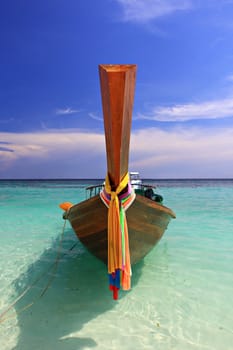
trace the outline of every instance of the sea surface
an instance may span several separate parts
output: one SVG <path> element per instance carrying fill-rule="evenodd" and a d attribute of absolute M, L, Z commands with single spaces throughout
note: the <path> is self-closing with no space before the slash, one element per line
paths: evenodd
<path fill-rule="evenodd" d="M 148 180 L 147 182 L 158 185 L 159 193 L 163 195 L 165 205 L 173 209 L 177 216 L 170 224 L 162 239 L 144 260 L 132 268 L 132 289 L 128 292 L 121 291 L 119 301 L 114 301 L 108 289 L 108 284 L 106 267 L 86 250 L 77 239 L 68 222 L 65 227 L 62 212 L 58 205 L 63 201 L 78 202 L 86 198 L 85 187 L 100 182 L 96 180 L 10 181 L 0 181 L 0 350 L 79 350 L 83 349 L 108 350 L 154 349 L 161 350 L 233 350 L 233 180 L 222 180 Z"/>

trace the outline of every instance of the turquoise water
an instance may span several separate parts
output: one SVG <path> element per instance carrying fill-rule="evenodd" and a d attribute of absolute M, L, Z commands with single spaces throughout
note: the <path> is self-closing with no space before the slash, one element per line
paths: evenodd
<path fill-rule="evenodd" d="M 29 350 L 65 349 L 69 350 L 90 349 L 103 350 L 108 349 L 208 350 L 233 350 L 233 180 L 185 180 L 156 181 L 167 205 L 177 213 L 177 219 L 172 221 L 162 240 L 145 259 L 133 268 L 132 287 L 131 292 L 121 292 L 119 301 L 113 301 L 109 291 L 105 266 L 86 251 L 78 241 L 68 223 L 65 229 L 64 238 L 60 247 L 60 239 L 64 224 L 58 204 L 64 201 L 78 202 L 85 198 L 85 187 L 94 181 L 74 181 L 0 181 L 0 257 L 0 312 L 3 316 L 0 325 L 0 350 Z M 3 315 L 7 307 L 19 297 L 23 296 L 7 313 Z"/>

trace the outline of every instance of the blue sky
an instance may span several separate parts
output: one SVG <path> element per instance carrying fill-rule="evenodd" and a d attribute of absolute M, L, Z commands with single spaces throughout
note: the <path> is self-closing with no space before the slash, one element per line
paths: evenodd
<path fill-rule="evenodd" d="M 103 178 L 106 172 L 105 149 L 98 70 L 98 64 L 133 63 L 138 66 L 132 129 L 130 159 L 130 170 L 140 171 L 142 177 L 159 178 L 233 178 L 233 0 L 54 0 L 26 1 L 9 0 L 0 2 L 0 179 L 9 178 Z"/>

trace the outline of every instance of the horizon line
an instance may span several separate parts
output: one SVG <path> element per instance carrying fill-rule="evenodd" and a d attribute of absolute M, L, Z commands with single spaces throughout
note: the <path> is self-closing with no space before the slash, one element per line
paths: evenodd
<path fill-rule="evenodd" d="M 4 178 L 0 179 L 0 181 L 71 181 L 88 180 L 92 180 L 90 181 L 97 180 L 101 180 L 101 181 L 105 179 L 105 177 L 96 178 L 84 177 L 80 178 Z M 183 181 L 190 180 L 233 180 L 233 177 L 195 177 L 179 178 L 181 177 L 175 178 L 159 178 L 145 177 L 140 179 L 144 180 L 148 180 L 167 181 L 175 181 L 179 180 Z"/>

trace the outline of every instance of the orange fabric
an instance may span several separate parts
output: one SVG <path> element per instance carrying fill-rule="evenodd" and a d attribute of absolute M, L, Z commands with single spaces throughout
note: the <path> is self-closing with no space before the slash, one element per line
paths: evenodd
<path fill-rule="evenodd" d="M 67 211 L 73 206 L 73 204 L 69 202 L 66 202 L 59 204 L 59 206 L 62 210 Z"/>

